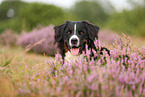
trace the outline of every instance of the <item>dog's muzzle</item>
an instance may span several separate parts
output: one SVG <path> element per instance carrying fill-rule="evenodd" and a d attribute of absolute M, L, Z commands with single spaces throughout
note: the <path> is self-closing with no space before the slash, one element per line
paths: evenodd
<path fill-rule="evenodd" d="M 78 47 L 80 43 L 79 44 L 79 39 L 77 35 L 75 35 L 71 36 L 71 38 L 69 40 L 69 44 L 72 48 L 74 46 Z"/>
<path fill-rule="evenodd" d="M 78 55 L 79 54 L 79 50 L 80 46 L 79 48 L 80 42 L 78 41 L 80 41 L 77 35 L 75 35 L 71 36 L 71 38 L 69 40 L 69 44 L 71 48 L 70 51 L 72 55 Z"/>

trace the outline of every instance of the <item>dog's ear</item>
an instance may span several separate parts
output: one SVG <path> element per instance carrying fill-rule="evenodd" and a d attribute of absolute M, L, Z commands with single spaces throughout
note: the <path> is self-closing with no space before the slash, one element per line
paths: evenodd
<path fill-rule="evenodd" d="M 89 22 L 85 20 L 86 21 L 82 21 L 86 26 L 89 36 L 89 38 L 93 41 L 96 39 L 94 38 L 98 39 L 98 35 L 99 27 L 95 25 L 94 25 Z"/>
<path fill-rule="evenodd" d="M 70 21 L 66 21 L 65 23 L 54 27 L 55 33 L 55 43 L 61 41 L 63 38 L 63 33 L 66 26 L 69 22 L 72 22 Z"/>
<path fill-rule="evenodd" d="M 62 39 L 63 32 L 66 24 L 65 23 L 54 27 L 55 33 L 55 43 L 61 41 Z"/>

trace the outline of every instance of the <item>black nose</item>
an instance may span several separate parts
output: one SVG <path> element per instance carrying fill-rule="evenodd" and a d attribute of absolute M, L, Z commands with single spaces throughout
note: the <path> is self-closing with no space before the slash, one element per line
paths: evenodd
<path fill-rule="evenodd" d="M 71 41 L 72 44 L 77 44 L 78 42 L 79 41 L 75 38 L 71 39 Z"/>

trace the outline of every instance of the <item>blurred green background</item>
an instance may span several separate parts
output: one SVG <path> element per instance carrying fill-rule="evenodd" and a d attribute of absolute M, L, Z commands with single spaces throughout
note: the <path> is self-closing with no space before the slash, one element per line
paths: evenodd
<path fill-rule="evenodd" d="M 128 0 L 128 4 L 129 4 L 131 8 L 129 9 L 125 9 L 121 11 L 117 11 L 113 5 L 108 1 L 107 0 L 102 2 L 100 1 L 102 0 L 94 0 L 90 1 L 86 0 L 80 0 L 73 5 L 73 6 L 69 8 L 65 8 L 59 7 L 55 5 L 40 3 L 36 3 L 32 2 L 30 3 L 19 0 L 3 0 L 0 5 L 0 33 L 4 32 L 7 29 L 11 29 L 16 32 L 20 33 L 23 31 L 30 31 L 34 28 L 40 25 L 46 26 L 50 24 L 57 25 L 64 23 L 65 20 L 79 21 L 83 20 L 87 20 L 97 25 L 102 29 L 109 29 L 113 31 L 118 33 L 122 32 L 126 34 L 138 36 L 145 36 L 145 0 L 139 0 L 142 2 L 136 2 L 136 0 Z"/>

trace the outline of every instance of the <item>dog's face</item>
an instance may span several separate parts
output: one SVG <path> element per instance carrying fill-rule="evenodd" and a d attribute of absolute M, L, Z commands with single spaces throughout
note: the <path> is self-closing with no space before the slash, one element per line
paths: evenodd
<path fill-rule="evenodd" d="M 86 49 L 85 48 L 85 44 L 86 44 L 88 39 L 89 39 L 86 27 L 85 26 L 82 22 L 67 22 L 67 25 L 64 31 L 63 36 L 64 41 L 66 46 L 71 53 L 71 54 L 76 55 L 77 55 L 82 52 L 82 50 Z"/>
<path fill-rule="evenodd" d="M 67 22 L 63 24 L 55 27 L 54 30 L 55 28 L 55 42 L 58 42 L 62 44 L 64 49 L 65 49 L 65 52 L 69 51 L 72 53 L 70 54 L 76 55 L 81 54 L 84 49 L 85 51 L 85 45 L 88 44 L 89 44 L 95 40 L 95 38 L 98 39 L 98 36 L 97 36 L 99 28 L 98 26 L 95 26 L 91 24 L 87 21 L 65 21 Z"/>

